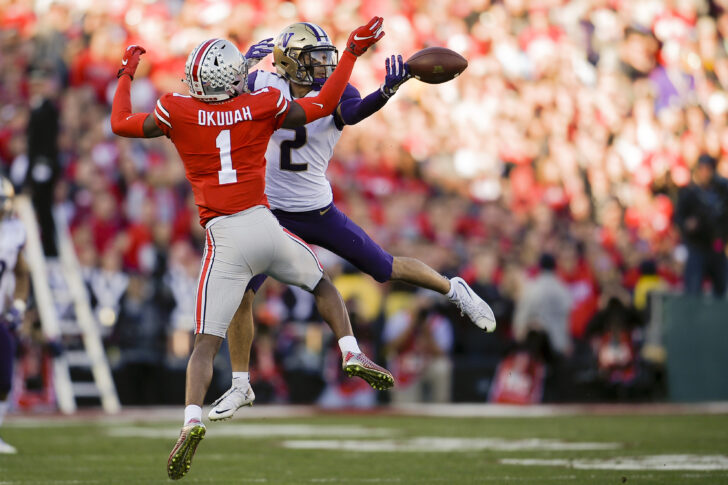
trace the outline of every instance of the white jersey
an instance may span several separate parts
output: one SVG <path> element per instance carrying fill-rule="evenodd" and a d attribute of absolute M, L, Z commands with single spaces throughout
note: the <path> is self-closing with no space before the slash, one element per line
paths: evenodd
<path fill-rule="evenodd" d="M 295 129 L 279 129 L 275 131 L 269 141 L 266 153 L 266 194 L 271 208 L 292 212 L 300 212 L 320 209 L 330 204 L 333 199 L 332 189 L 325 174 L 335 146 L 341 135 L 341 129 L 336 126 L 333 114 Z M 260 89 L 267 86 L 276 87 L 290 102 L 292 98 L 288 81 L 275 73 L 257 70 L 253 89 Z M 318 92 L 311 90 L 306 97 L 318 96 Z"/>
<path fill-rule="evenodd" d="M 15 218 L 9 218 L 7 219 L 0 219 L 0 314 L 5 311 L 8 303 L 11 299 L 15 286 L 14 270 L 17 263 L 19 253 L 25 245 L 26 235 L 25 230 L 21 222 Z"/>

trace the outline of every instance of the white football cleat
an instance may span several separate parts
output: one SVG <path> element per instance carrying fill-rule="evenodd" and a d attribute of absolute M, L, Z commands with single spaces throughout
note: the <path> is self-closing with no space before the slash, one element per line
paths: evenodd
<path fill-rule="evenodd" d="M 241 407 L 246 406 L 252 406 L 255 399 L 255 394 L 250 386 L 245 389 L 233 386 L 215 401 L 212 405 L 213 406 L 208 415 L 209 419 L 213 421 L 224 420 L 232 417 L 235 412 Z"/>
<path fill-rule="evenodd" d="M 0 454 L 15 454 L 17 453 L 17 449 L 11 445 L 7 443 L 0 438 Z"/>
<path fill-rule="evenodd" d="M 465 281 L 459 277 L 455 277 L 449 280 L 454 292 L 453 297 L 449 300 L 460 309 L 461 315 L 466 315 L 476 326 L 489 332 L 493 332 L 496 327 L 496 320 L 493 312 L 489 305 L 473 291 Z"/>

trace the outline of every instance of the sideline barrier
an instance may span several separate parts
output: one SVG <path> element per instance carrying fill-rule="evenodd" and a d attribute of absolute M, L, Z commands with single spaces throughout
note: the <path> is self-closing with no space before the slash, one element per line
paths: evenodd
<path fill-rule="evenodd" d="M 648 335 L 648 341 L 656 337 L 655 332 L 659 335 L 665 350 L 668 391 L 669 400 L 673 402 L 728 401 L 728 378 L 726 374 L 728 367 L 728 299 L 718 299 L 708 296 L 701 297 L 658 293 L 652 295 L 653 320 Z M 655 329 L 654 324 L 659 322 L 661 328 Z"/>

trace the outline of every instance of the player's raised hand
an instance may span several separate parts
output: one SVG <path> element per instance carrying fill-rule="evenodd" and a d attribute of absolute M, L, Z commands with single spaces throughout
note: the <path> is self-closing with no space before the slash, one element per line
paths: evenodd
<path fill-rule="evenodd" d="M 267 38 L 251 46 L 245 54 L 245 57 L 247 62 L 247 66 L 250 70 L 250 68 L 255 65 L 272 52 L 274 47 L 273 38 Z"/>
<path fill-rule="evenodd" d="M 120 78 L 123 74 L 128 74 L 133 81 L 135 72 L 138 66 L 140 60 L 140 56 L 146 52 L 144 48 L 138 45 L 129 45 L 124 54 L 121 64 L 122 65 L 117 74 L 117 78 Z"/>
<path fill-rule="evenodd" d="M 346 50 L 358 57 L 364 53 L 367 49 L 381 39 L 385 34 L 382 29 L 383 25 L 383 18 L 379 17 L 374 17 L 364 26 L 359 27 L 352 32 L 349 37 Z"/>
<path fill-rule="evenodd" d="M 383 95 L 388 98 L 392 96 L 403 83 L 412 77 L 410 73 L 407 65 L 403 60 L 402 54 L 395 57 L 393 54 L 390 58 L 386 58 L 385 63 L 386 73 L 385 80 L 380 89 Z"/>

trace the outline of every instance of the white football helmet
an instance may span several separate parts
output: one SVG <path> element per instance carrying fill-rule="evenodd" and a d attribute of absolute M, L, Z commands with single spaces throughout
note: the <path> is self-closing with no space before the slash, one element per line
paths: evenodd
<path fill-rule="evenodd" d="M 275 66 L 278 74 L 295 83 L 304 85 L 323 84 L 332 73 L 338 62 L 338 52 L 326 33 L 320 26 L 309 22 L 301 22 L 289 25 L 278 36 L 275 41 L 273 53 Z"/>
<path fill-rule="evenodd" d="M 191 96 L 206 102 L 222 101 L 234 97 L 247 90 L 247 80 L 248 72 L 245 58 L 235 45 L 225 39 L 209 39 L 198 45 L 188 56 L 185 67 L 185 81 L 189 88 Z"/>
<path fill-rule="evenodd" d="M 13 209 L 13 199 L 15 195 L 15 191 L 13 186 L 11 182 L 5 176 L 0 176 L 0 220 L 11 214 Z"/>

